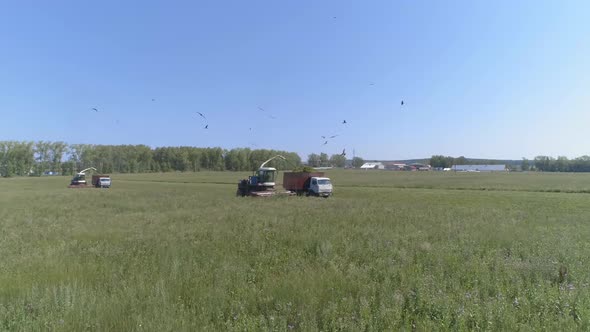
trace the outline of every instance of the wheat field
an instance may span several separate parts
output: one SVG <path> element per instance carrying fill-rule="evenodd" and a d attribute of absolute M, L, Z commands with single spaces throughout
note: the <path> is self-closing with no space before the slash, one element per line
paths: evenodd
<path fill-rule="evenodd" d="M 431 173 L 336 170 L 327 173 L 333 180 L 336 194 L 328 199 L 308 197 L 235 198 L 236 182 L 248 173 L 214 172 L 124 175 L 114 174 L 112 189 L 67 189 L 68 177 L 0 179 L 0 331 L 247 331 L 270 330 L 276 331 L 489 330 L 590 330 L 590 174 L 495 173 Z"/>

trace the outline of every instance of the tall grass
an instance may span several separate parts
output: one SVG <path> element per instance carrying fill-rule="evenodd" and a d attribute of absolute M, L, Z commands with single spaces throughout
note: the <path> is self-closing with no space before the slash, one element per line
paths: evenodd
<path fill-rule="evenodd" d="M 576 174 L 574 182 L 568 175 L 526 175 L 362 173 L 338 171 L 329 173 L 336 185 L 336 195 L 329 199 L 298 197 L 275 197 L 268 199 L 235 198 L 235 182 L 247 173 L 212 173 L 114 176 L 113 189 L 66 189 L 66 178 L 2 179 L 0 185 L 0 330 L 19 331 L 50 330 L 168 331 L 217 330 L 531 330 L 586 330 L 590 328 L 590 246 L 587 241 L 590 236 L 590 195 L 536 192 L 540 189 L 589 189 L 590 176 Z M 449 190 L 459 188 L 479 189 L 482 183 L 497 190 Z"/>

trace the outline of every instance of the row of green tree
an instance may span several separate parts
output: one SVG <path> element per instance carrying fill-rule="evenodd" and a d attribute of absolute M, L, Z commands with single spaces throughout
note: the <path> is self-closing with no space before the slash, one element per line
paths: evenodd
<path fill-rule="evenodd" d="M 546 172 L 590 172 L 590 156 L 585 155 L 577 158 L 572 159 L 562 156 L 555 158 L 548 156 L 539 156 L 535 157 L 532 163 L 523 158 L 522 167 L 523 170 L 534 170 Z"/>
<path fill-rule="evenodd" d="M 449 156 L 437 155 L 433 155 L 430 160 L 430 163 L 431 167 L 436 168 L 449 168 L 453 166 L 454 165 L 464 165 L 469 163 L 469 160 L 463 156 L 461 156 L 457 158 Z M 490 163 L 481 163 L 484 164 L 492 164 Z"/>
<path fill-rule="evenodd" d="M 548 156 L 538 156 L 531 160 L 524 158 L 520 161 L 510 161 L 510 162 L 499 160 L 486 160 L 482 159 L 472 160 L 466 158 L 462 156 L 457 158 L 449 156 L 437 155 L 433 155 L 430 160 L 430 166 L 440 168 L 448 168 L 453 165 L 476 164 L 507 164 L 509 168 L 515 170 L 553 172 L 590 172 L 590 156 L 583 156 L 573 159 L 569 159 L 563 155 L 556 158 Z"/>
<path fill-rule="evenodd" d="M 96 167 L 99 173 L 130 173 L 217 170 L 247 171 L 256 169 L 266 160 L 278 154 L 284 156 L 287 160 L 275 159 L 267 165 L 281 169 L 291 169 L 301 164 L 301 160 L 297 153 L 276 150 L 239 148 L 228 150 L 217 148 L 177 147 L 161 147 L 153 149 L 144 145 L 108 145 L 68 144 L 61 142 L 30 142 L 0 141 L 0 174 L 5 177 L 16 176 L 41 175 L 47 172 L 56 172 L 68 175 L 89 167 Z"/>
<path fill-rule="evenodd" d="M 313 153 L 308 156 L 307 164 L 312 167 L 338 167 L 342 168 L 346 166 L 346 156 L 339 154 L 334 154 L 330 156 L 324 153 L 317 154 Z M 352 166 L 356 168 L 360 167 L 364 164 L 364 160 L 359 157 L 355 157 L 352 161 Z"/>

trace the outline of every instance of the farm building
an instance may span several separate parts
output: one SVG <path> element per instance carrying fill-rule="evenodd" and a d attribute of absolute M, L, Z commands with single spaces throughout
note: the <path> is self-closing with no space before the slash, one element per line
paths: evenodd
<path fill-rule="evenodd" d="M 506 166 L 507 165 L 453 165 L 452 168 L 453 171 L 466 172 L 503 172 L 508 170 Z"/>
<path fill-rule="evenodd" d="M 418 163 L 413 163 L 409 166 L 413 169 L 411 170 L 425 171 L 429 171 L 431 170 L 431 166 L 426 164 Z"/>
<path fill-rule="evenodd" d="M 366 169 L 364 170 L 373 169 L 385 169 L 385 165 L 383 163 L 379 162 L 366 162 L 359 168 L 362 169 Z"/>
<path fill-rule="evenodd" d="M 404 169 L 408 166 L 404 163 L 398 162 L 384 162 L 384 168 L 388 170 L 406 170 Z"/>

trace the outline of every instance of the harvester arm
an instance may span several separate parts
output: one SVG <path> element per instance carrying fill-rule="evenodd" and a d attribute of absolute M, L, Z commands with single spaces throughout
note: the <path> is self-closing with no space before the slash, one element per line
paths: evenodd
<path fill-rule="evenodd" d="M 97 169 L 93 167 L 89 167 L 89 168 L 83 170 L 78 173 L 78 174 L 82 174 L 86 172 L 87 171 L 92 170 L 97 171 Z"/>
<path fill-rule="evenodd" d="M 263 168 L 267 163 L 275 159 L 276 158 L 280 158 L 286 161 L 287 159 L 284 157 L 280 155 L 277 155 L 269 159 L 262 163 L 260 167 L 258 168 Z"/>

